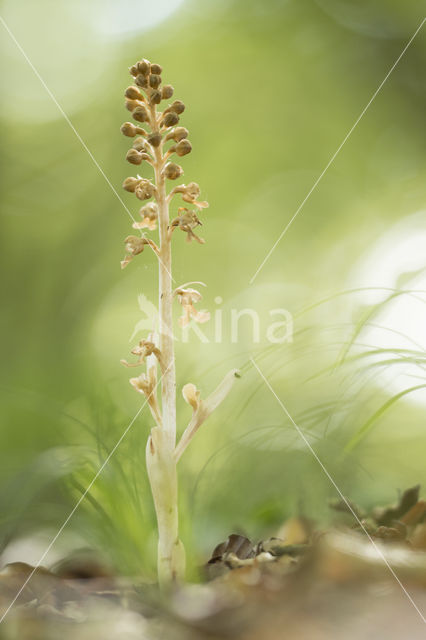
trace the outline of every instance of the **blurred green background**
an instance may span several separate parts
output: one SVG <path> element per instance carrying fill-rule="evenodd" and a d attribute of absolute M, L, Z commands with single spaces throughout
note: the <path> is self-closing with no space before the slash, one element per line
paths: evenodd
<path fill-rule="evenodd" d="M 135 216 L 138 202 L 120 189 L 122 180 L 133 173 L 124 160 L 129 141 L 120 135 L 119 125 L 129 118 L 122 95 L 130 80 L 126 69 L 143 56 L 164 66 L 164 78 L 188 107 L 180 122 L 189 129 L 194 152 L 183 160 L 186 182 L 196 180 L 211 207 L 203 214 L 205 247 L 175 236 L 173 274 L 178 284 L 195 280 L 207 283 L 202 308 L 222 309 L 223 339 L 215 343 L 213 327 L 203 327 L 209 343 L 200 343 L 196 336 L 177 346 L 178 386 L 191 380 L 207 394 L 231 366 L 243 367 L 244 375 L 229 398 L 196 438 L 181 463 L 182 528 L 192 564 L 200 564 L 215 544 L 235 530 L 256 538 L 272 534 L 289 515 L 303 513 L 328 522 L 327 500 L 335 492 L 270 391 L 248 363 L 252 355 L 347 497 L 366 505 L 394 500 L 397 490 L 425 480 L 424 388 L 396 399 L 397 394 L 425 382 L 425 174 L 426 38 L 422 29 L 252 284 L 250 280 L 423 19 L 419 2 L 332 0 L 214 0 L 113 1 L 11 0 L 2 3 L 2 16 L 17 44 L 2 24 L 1 176 L 2 312 L 0 487 L 0 545 L 34 563 L 141 405 L 118 361 L 128 355 L 134 329 L 141 317 L 138 294 L 155 303 L 157 282 L 155 259 L 145 251 L 122 273 L 123 239 L 132 231 L 128 215 L 53 100 L 53 95 L 103 171 Z M 75 546 L 94 545 L 124 572 L 151 572 L 155 545 L 154 515 L 144 470 L 144 446 L 152 419 L 143 411 L 45 562 Z M 273 346 L 264 337 L 270 309 L 284 308 L 294 315 L 294 342 Z M 230 310 L 258 310 L 261 320 L 261 343 L 252 343 L 249 318 L 243 319 L 238 343 L 231 343 Z M 344 455 L 343 450 L 365 424 L 365 436 Z M 179 400 L 180 429 L 184 429 L 189 409 Z"/>

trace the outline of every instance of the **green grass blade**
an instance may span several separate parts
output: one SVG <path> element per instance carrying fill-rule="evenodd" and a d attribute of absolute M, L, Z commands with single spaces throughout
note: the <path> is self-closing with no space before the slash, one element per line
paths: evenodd
<path fill-rule="evenodd" d="M 348 453 L 354 449 L 369 432 L 380 417 L 397 401 L 404 396 L 417 390 L 426 388 L 426 384 L 422 384 L 403 390 L 389 399 L 366 421 L 350 440 L 344 449 L 344 453 Z"/>

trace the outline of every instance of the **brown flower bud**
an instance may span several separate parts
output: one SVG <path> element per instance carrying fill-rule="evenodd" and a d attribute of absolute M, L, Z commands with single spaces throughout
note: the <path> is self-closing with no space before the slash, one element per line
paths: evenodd
<path fill-rule="evenodd" d="M 160 76 L 155 74 L 151 74 L 149 77 L 149 84 L 153 89 L 157 89 L 160 86 L 161 82 L 161 78 Z"/>
<path fill-rule="evenodd" d="M 152 65 L 151 63 L 151 73 L 154 74 L 160 75 L 162 72 L 162 67 L 158 64 L 153 63 Z"/>
<path fill-rule="evenodd" d="M 139 101 L 126 99 L 125 105 L 127 109 L 131 112 L 140 105 Z"/>
<path fill-rule="evenodd" d="M 139 212 L 141 216 L 149 215 L 155 217 L 153 216 L 158 216 L 158 206 L 156 203 L 152 202 L 150 203 L 145 204 L 147 205 L 142 206 Z"/>
<path fill-rule="evenodd" d="M 162 140 L 162 137 L 160 133 L 156 132 L 157 133 L 152 133 L 152 134 L 148 136 L 147 141 L 154 147 L 158 147 L 160 144 Z"/>
<path fill-rule="evenodd" d="M 182 139 L 176 146 L 176 152 L 178 156 L 183 156 L 191 152 L 192 148 L 192 146 L 188 139 Z"/>
<path fill-rule="evenodd" d="M 157 90 L 153 90 L 150 97 L 150 103 L 153 104 L 159 104 L 161 101 L 161 92 Z"/>
<path fill-rule="evenodd" d="M 142 60 L 138 62 L 136 66 L 140 74 L 145 75 L 147 75 L 150 71 L 151 66 L 149 61 L 145 59 L 142 59 Z"/>
<path fill-rule="evenodd" d="M 134 65 L 129 68 L 129 70 L 130 74 L 135 77 L 137 76 L 139 72 L 137 66 L 138 65 Z"/>
<path fill-rule="evenodd" d="M 183 168 L 178 165 L 174 163 L 167 163 L 163 171 L 165 177 L 171 180 L 174 180 L 180 177 L 183 173 Z"/>
<path fill-rule="evenodd" d="M 124 122 L 120 128 L 120 130 L 123 134 L 124 135 L 130 137 L 134 137 L 137 133 L 137 128 L 133 124 L 129 122 Z"/>
<path fill-rule="evenodd" d="M 139 122 L 145 122 L 149 121 L 149 115 L 147 110 L 146 107 L 141 105 L 137 107 L 133 110 L 132 115 L 135 120 Z"/>
<path fill-rule="evenodd" d="M 131 236 L 126 237 L 125 241 L 125 245 L 126 251 L 133 255 L 137 255 L 143 251 L 144 247 L 147 243 L 147 241 L 145 238 L 131 235 Z"/>
<path fill-rule="evenodd" d="M 174 90 L 172 86 L 170 85 L 164 85 L 162 88 L 162 99 L 170 99 L 173 95 Z"/>
<path fill-rule="evenodd" d="M 135 192 L 136 197 L 141 200 L 145 200 L 151 198 L 155 193 L 155 187 L 150 181 L 145 179 L 141 179 L 136 187 Z"/>
<path fill-rule="evenodd" d="M 189 133 L 187 129 L 183 127 L 177 127 L 174 129 L 169 133 L 167 135 L 165 139 L 166 141 L 171 140 L 175 140 L 173 141 L 178 142 L 183 139 L 187 137 Z"/>
<path fill-rule="evenodd" d="M 141 237 L 130 235 L 125 240 L 125 247 L 127 254 L 121 262 L 121 268 L 125 268 L 131 261 L 133 257 L 143 252 L 145 245 L 149 244 L 149 241 L 145 237 Z M 133 350 L 132 353 L 136 353 Z"/>
<path fill-rule="evenodd" d="M 127 152 L 126 157 L 126 159 L 129 163 L 137 165 L 141 164 L 142 160 L 142 154 L 140 153 L 135 149 L 131 149 Z"/>
<path fill-rule="evenodd" d="M 124 181 L 122 185 L 125 190 L 129 192 L 135 192 L 136 187 L 138 186 L 141 181 L 142 180 L 134 177 L 129 177 L 124 180 Z"/>
<path fill-rule="evenodd" d="M 137 88 L 138 87 L 132 86 L 130 86 L 126 89 L 125 94 L 126 98 L 127 98 L 131 100 L 141 100 L 143 101 L 144 99 L 142 95 Z"/>
<path fill-rule="evenodd" d="M 148 80 L 147 80 L 146 76 L 143 75 L 139 73 L 136 77 L 135 80 L 136 85 L 137 85 L 142 88 L 147 88 L 148 84 Z"/>
<path fill-rule="evenodd" d="M 163 119 L 163 123 L 162 124 L 166 127 L 168 127 L 176 125 L 179 121 L 179 117 L 176 113 L 172 112 L 167 112 L 169 113 L 166 113 Z"/>
<path fill-rule="evenodd" d="M 135 139 L 133 143 L 133 148 L 137 150 L 138 151 L 146 151 L 146 148 L 147 150 L 145 139 L 142 137 L 140 136 L 136 138 Z"/>
<path fill-rule="evenodd" d="M 176 112 L 174 113 L 180 114 L 184 112 L 185 108 L 185 106 L 183 102 L 179 100 L 175 100 L 170 107 L 170 110 Z"/>

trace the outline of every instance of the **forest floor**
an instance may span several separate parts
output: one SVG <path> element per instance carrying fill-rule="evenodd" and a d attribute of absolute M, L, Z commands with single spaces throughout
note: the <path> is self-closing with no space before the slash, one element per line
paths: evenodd
<path fill-rule="evenodd" d="M 331 505 L 338 517 L 335 525 L 326 530 L 317 530 L 314 523 L 303 517 L 292 518 L 285 522 L 275 537 L 254 544 L 242 535 L 234 534 L 218 545 L 203 569 L 205 582 L 177 587 L 167 597 L 159 593 L 155 585 L 117 577 L 90 553 L 67 558 L 51 569 L 33 567 L 20 562 L 9 564 L 0 571 L 0 616 L 9 611 L 0 625 L 0 640 L 112 640 L 155 640 L 165 638 L 169 640 L 276 640 L 290 638 L 320 640 L 339 638 L 354 640 L 369 638 L 392 640 L 407 638 L 414 640 L 426 637 L 426 501 L 419 498 L 419 487 L 413 487 L 402 494 L 397 504 L 365 513 L 355 505 L 339 502 Z M 30 574 L 30 578 L 10 612 L 8 607 Z"/>

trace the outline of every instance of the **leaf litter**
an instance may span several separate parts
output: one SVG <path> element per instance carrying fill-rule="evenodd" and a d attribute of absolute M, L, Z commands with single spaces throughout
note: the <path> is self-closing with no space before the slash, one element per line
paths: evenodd
<path fill-rule="evenodd" d="M 278 640 L 282 638 L 314 638 L 344 637 L 349 640 L 368 637 L 371 633 L 389 640 L 405 637 L 415 640 L 424 637 L 424 623 L 420 617 L 426 610 L 426 501 L 420 497 L 419 485 L 405 490 L 394 505 L 378 507 L 369 511 L 351 503 L 351 509 L 342 501 L 332 501 L 329 505 L 334 515 L 334 524 L 326 529 L 318 529 L 312 520 L 302 516 L 289 518 L 272 537 L 256 542 L 234 532 L 216 546 L 201 572 L 201 583 L 176 587 L 166 596 L 159 592 L 156 585 L 145 581 L 120 577 L 93 552 L 82 552 L 66 558 L 49 569 L 38 566 L 3 623 L 2 639 L 42 640 L 79 638 L 84 640 L 117 638 L 147 640 L 167 637 L 173 640 L 194 640 L 230 638 L 237 640 Z M 16 561 L 0 570 L 0 612 L 4 613 L 25 580 L 35 568 Z M 383 555 L 398 578 L 400 585 L 383 560 Z M 375 542 L 377 549 L 366 535 L 357 518 Z"/>

